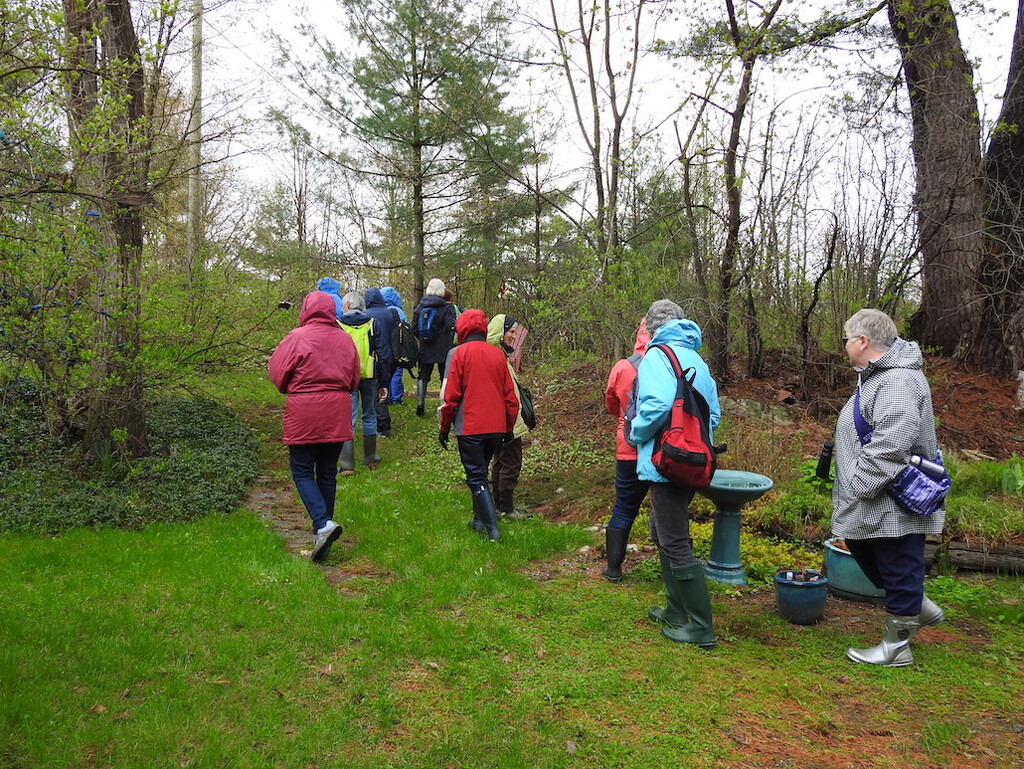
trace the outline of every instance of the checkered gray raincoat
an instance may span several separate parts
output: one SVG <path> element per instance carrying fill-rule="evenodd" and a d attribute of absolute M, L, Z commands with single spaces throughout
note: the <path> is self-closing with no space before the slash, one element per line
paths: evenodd
<path fill-rule="evenodd" d="M 911 453 L 933 458 L 938 448 L 930 389 L 923 372 L 923 357 L 917 343 L 898 338 L 893 345 L 880 359 L 870 362 L 859 374 L 860 404 L 863 417 L 874 429 L 870 442 L 862 447 L 853 420 L 854 397 L 850 398 L 843 408 L 837 422 L 835 438 L 836 477 L 833 488 L 832 532 L 838 536 L 854 540 L 902 536 L 915 533 L 935 534 L 942 531 L 946 510 L 941 509 L 929 517 L 903 512 L 885 491 L 885 486 L 899 475 L 908 464 Z"/>

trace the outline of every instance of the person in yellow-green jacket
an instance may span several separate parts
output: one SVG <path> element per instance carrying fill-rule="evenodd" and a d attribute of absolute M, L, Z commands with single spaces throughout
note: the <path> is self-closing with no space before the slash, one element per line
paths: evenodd
<path fill-rule="evenodd" d="M 522 438 L 530 429 L 524 421 L 520 404 L 520 411 L 517 415 L 514 427 L 512 441 L 495 452 L 490 473 L 490 481 L 499 517 L 509 520 L 521 520 L 531 517 L 529 513 L 513 505 L 514 491 L 521 475 L 523 452 L 523 443 Z M 503 350 L 508 359 L 515 351 L 511 344 L 518 322 L 506 314 L 498 314 L 491 319 L 488 325 L 487 341 Z M 521 405 L 523 399 L 520 385 L 510 359 L 508 365 L 516 390 L 516 395 Z"/>

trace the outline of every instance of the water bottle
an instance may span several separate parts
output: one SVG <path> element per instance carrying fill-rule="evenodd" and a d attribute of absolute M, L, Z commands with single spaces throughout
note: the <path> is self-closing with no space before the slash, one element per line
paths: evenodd
<path fill-rule="evenodd" d="M 918 455 L 911 455 L 909 460 L 911 465 L 918 467 L 921 471 L 935 479 L 939 479 L 943 478 L 946 472 L 944 466 L 936 462 L 929 460 Z"/>
<path fill-rule="evenodd" d="M 822 450 L 819 456 L 815 474 L 819 478 L 827 480 L 829 476 L 833 454 L 834 442 L 830 440 L 824 442 Z"/>

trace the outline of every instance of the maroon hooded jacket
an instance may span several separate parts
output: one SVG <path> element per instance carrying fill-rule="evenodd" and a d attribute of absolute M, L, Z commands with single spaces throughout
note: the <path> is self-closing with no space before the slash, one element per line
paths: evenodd
<path fill-rule="evenodd" d="M 447 433 L 454 422 L 457 436 L 511 433 L 519 410 L 519 403 L 503 350 L 487 342 L 487 319 L 482 310 L 470 309 L 464 311 L 457 320 L 455 327 L 459 345 L 451 351 L 445 376 L 444 399 L 440 414 L 440 430 Z"/>
<path fill-rule="evenodd" d="M 360 375 L 358 355 L 353 339 L 337 324 L 335 302 L 331 295 L 316 290 L 305 298 L 300 314 L 299 325 L 284 338 L 270 358 L 268 366 L 270 378 L 280 392 L 287 395 L 283 421 L 283 444 L 294 445 L 344 442 L 352 440 L 351 392 L 358 387 Z"/>

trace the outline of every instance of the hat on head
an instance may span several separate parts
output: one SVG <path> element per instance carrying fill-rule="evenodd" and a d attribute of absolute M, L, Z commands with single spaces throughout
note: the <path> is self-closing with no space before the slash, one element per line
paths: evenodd
<path fill-rule="evenodd" d="M 507 332 L 513 328 L 517 323 L 516 319 L 515 319 L 510 316 L 506 315 L 504 322 L 504 332 Z"/>

